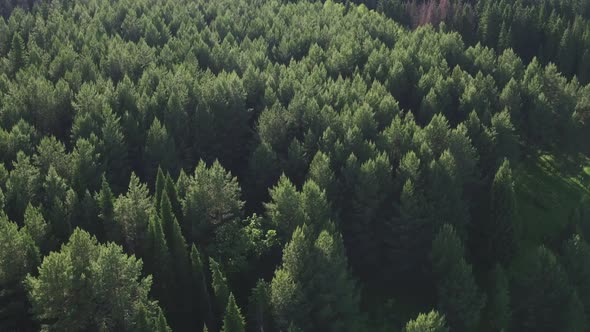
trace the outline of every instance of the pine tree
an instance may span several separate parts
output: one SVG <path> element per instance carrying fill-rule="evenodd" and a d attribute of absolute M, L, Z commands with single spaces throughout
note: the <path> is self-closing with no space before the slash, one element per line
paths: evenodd
<path fill-rule="evenodd" d="M 168 325 L 166 319 L 162 310 L 160 309 L 158 312 L 158 317 L 157 315 L 156 321 L 155 332 L 172 332 L 172 330 Z"/>
<path fill-rule="evenodd" d="M 559 47 L 559 52 L 558 56 L 559 66 L 560 69 L 565 75 L 570 76 L 573 74 L 576 67 L 576 43 L 572 32 L 569 27 L 564 31 Z"/>
<path fill-rule="evenodd" d="M 33 273 L 38 265 L 41 257 L 39 251 L 33 239 L 26 228 L 19 229 L 16 223 L 9 221 L 5 215 L 0 215 L 0 304 L 0 330 L 13 331 L 21 328 L 33 330 L 30 304 L 28 303 L 23 281 L 28 273 Z"/>
<path fill-rule="evenodd" d="M 541 332 L 558 331 L 581 331 L 585 329 L 576 328 L 580 323 L 585 321 L 583 309 L 577 294 L 570 284 L 567 275 L 553 253 L 542 245 L 524 257 L 511 279 L 512 298 L 513 302 L 512 329 L 516 331 L 536 331 Z"/>
<path fill-rule="evenodd" d="M 404 332 L 449 332 L 449 329 L 446 325 L 445 317 L 437 312 L 433 310 L 427 314 L 420 313 L 417 318 L 408 322 L 405 327 Z"/>
<path fill-rule="evenodd" d="M 335 201 L 336 188 L 335 177 L 334 173 L 331 168 L 329 156 L 322 152 L 318 151 L 312 160 L 309 167 L 308 178 L 313 181 L 321 188 L 326 191 L 326 195 L 329 200 L 333 202 Z"/>
<path fill-rule="evenodd" d="M 501 265 L 497 264 L 492 274 L 492 285 L 488 293 L 488 302 L 486 308 L 487 324 L 495 331 L 505 331 L 509 328 L 509 324 L 511 319 L 509 284 L 508 279 L 504 270 Z"/>
<path fill-rule="evenodd" d="M 212 286 L 218 309 L 221 312 L 223 312 L 223 308 L 225 308 L 227 304 L 227 300 L 230 292 L 228 287 L 227 280 L 225 276 L 221 270 L 220 264 L 216 262 L 213 258 L 209 258 L 209 265 L 211 272 L 212 282 Z"/>
<path fill-rule="evenodd" d="M 249 300 L 248 307 L 249 311 L 248 320 L 254 327 L 254 331 L 265 331 L 270 329 L 271 315 L 270 317 L 271 303 L 271 290 L 270 285 L 263 280 L 261 278 L 252 290 Z"/>
<path fill-rule="evenodd" d="M 485 233 L 484 237 L 487 244 L 487 250 L 490 260 L 505 263 L 509 262 L 515 252 L 516 240 L 514 230 L 516 219 L 516 197 L 510 164 L 506 159 L 497 171 L 493 182 L 491 192 L 490 215 L 490 222 L 485 228 Z"/>
<path fill-rule="evenodd" d="M 104 122 L 101 131 L 101 141 L 99 147 L 102 164 L 110 182 L 115 185 L 115 191 L 120 193 L 120 189 L 124 189 L 125 182 L 130 172 L 128 160 L 128 150 L 122 128 L 120 123 L 120 119 L 110 108 L 106 108 L 103 112 L 102 116 Z"/>
<path fill-rule="evenodd" d="M 166 192 L 162 194 L 160 217 L 161 218 L 165 236 L 173 258 L 175 262 L 174 264 L 177 277 L 182 278 L 186 277 L 188 270 L 185 268 L 189 261 L 186 242 L 182 234 L 178 222 L 173 214 L 171 204 Z"/>
<path fill-rule="evenodd" d="M 590 247 L 579 235 L 575 235 L 565 243 L 563 251 L 563 264 L 572 285 L 576 290 L 579 297 L 587 312 L 587 315 L 590 314 L 590 285 L 588 281 L 590 278 Z"/>
<path fill-rule="evenodd" d="M 209 293 L 209 289 L 205 272 L 205 266 L 200 253 L 194 244 L 192 244 L 190 253 L 191 267 L 191 284 L 193 288 L 193 307 L 194 315 L 199 318 L 197 320 L 204 324 L 214 319 L 211 299 Z"/>
<path fill-rule="evenodd" d="M 191 310 L 191 306 L 190 291 L 186 290 L 190 288 L 190 272 L 189 265 L 190 263 L 186 243 L 177 220 L 173 213 L 169 198 L 165 191 L 162 195 L 160 217 L 161 218 L 166 242 L 170 251 L 173 279 L 171 287 L 171 291 L 178 303 L 175 305 L 170 317 L 171 321 L 173 327 L 182 326 L 184 321 L 191 320 L 188 314 Z"/>
<path fill-rule="evenodd" d="M 99 244 L 95 237 L 77 228 L 72 234 L 68 242 L 62 246 L 60 252 L 52 252 L 44 258 L 36 276 L 28 275 L 24 283 L 31 301 L 35 317 L 44 322 L 48 330 L 130 330 L 137 325 L 133 318 L 142 318 L 137 312 L 142 307 L 151 308 L 149 316 L 155 319 L 159 307 L 147 297 L 152 283 L 151 276 L 146 277 L 142 276 L 142 261 L 136 257 L 125 254 L 120 246 L 113 243 Z M 165 321 L 159 327 L 167 327 Z M 67 304 L 67 309 L 64 313 L 64 304 Z M 168 329 L 159 329 L 168 332 Z M 162 321 L 163 316 L 158 320 Z"/>
<path fill-rule="evenodd" d="M 485 295 L 480 292 L 474 278 L 472 271 L 472 267 L 465 261 L 464 254 L 464 249 L 460 239 L 452 226 L 445 224 L 438 233 L 433 242 L 431 255 L 434 275 L 437 281 L 438 308 L 446 317 L 451 328 L 457 331 L 472 331 L 477 327 L 480 320 L 481 311 L 485 303 Z"/>
<path fill-rule="evenodd" d="M 10 68 L 13 75 L 16 74 L 17 71 L 25 66 L 27 61 L 26 56 L 26 52 L 24 42 L 20 34 L 15 32 L 12 39 L 11 48 L 8 56 L 10 63 Z"/>
<path fill-rule="evenodd" d="M 181 225 L 183 224 L 181 219 L 182 217 L 182 207 L 178 195 L 177 188 L 169 172 L 166 176 L 165 182 L 164 189 L 168 196 L 171 204 L 173 213 Z"/>
<path fill-rule="evenodd" d="M 387 224 L 391 228 L 392 236 L 384 242 L 383 256 L 390 268 L 391 277 L 409 276 L 404 284 L 422 287 L 425 278 L 427 278 L 426 267 L 430 265 L 429 258 L 430 248 L 432 243 L 434 229 L 432 223 L 430 223 L 426 213 L 427 205 L 424 195 L 421 189 L 416 187 L 411 179 L 408 179 L 403 186 L 400 196 L 399 209 L 399 217 L 393 219 Z"/>
<path fill-rule="evenodd" d="M 104 175 L 102 178 L 101 188 L 96 199 L 98 203 L 99 211 L 99 219 L 102 224 L 102 234 L 104 234 L 105 240 L 114 242 L 121 243 L 122 239 L 122 231 L 119 223 L 114 220 L 114 206 L 115 198 L 111 190 L 108 182 Z"/>
<path fill-rule="evenodd" d="M 277 185 L 269 190 L 271 198 L 271 202 L 265 204 L 266 212 L 267 217 L 270 219 L 274 227 L 276 227 L 279 236 L 286 242 L 289 238 L 297 226 L 303 224 L 303 213 L 300 203 L 300 194 L 290 180 L 284 175 L 282 175 L 279 180 Z"/>
<path fill-rule="evenodd" d="M 359 300 L 359 294 L 354 280 L 350 274 L 341 236 L 337 233 L 333 234 L 323 230 L 318 236 L 312 230 L 305 225 L 296 229 L 291 240 L 284 249 L 282 266 L 275 273 L 271 286 L 271 301 L 276 323 L 279 329 L 287 329 L 290 325 L 295 324 L 297 328 L 304 330 L 339 331 L 355 331 L 360 329 Z"/>
<path fill-rule="evenodd" d="M 156 178 L 155 189 L 155 194 L 154 198 L 155 202 L 155 207 L 157 212 L 160 213 L 160 206 L 162 199 L 162 195 L 164 191 L 165 183 L 165 177 L 161 167 L 158 166 Z"/>
<path fill-rule="evenodd" d="M 159 120 L 155 118 L 147 134 L 144 156 L 145 167 L 144 172 L 150 183 L 151 183 L 156 175 L 158 164 L 163 170 L 170 171 L 174 170 L 176 163 L 176 155 L 174 139 L 170 136 L 165 126 L 161 124 Z"/>
<path fill-rule="evenodd" d="M 173 268 L 170 253 L 166 241 L 162 225 L 161 220 L 156 214 L 151 213 L 148 228 L 147 239 L 148 240 L 146 257 L 145 261 L 146 271 L 154 276 L 155 283 L 154 286 L 154 294 L 162 303 L 165 309 L 169 309 L 173 304 L 170 287 L 176 282 L 172 278 L 171 269 Z"/>
<path fill-rule="evenodd" d="M 245 332 L 245 322 L 240 310 L 235 301 L 235 299 L 232 293 L 230 293 L 227 303 L 227 306 L 224 317 L 223 324 L 222 332 Z"/>
<path fill-rule="evenodd" d="M 24 219 L 24 224 L 27 232 L 29 233 L 36 244 L 44 253 L 47 248 L 47 238 L 49 234 L 49 226 L 45 220 L 39 208 L 33 207 L 30 203 L 25 210 Z"/>

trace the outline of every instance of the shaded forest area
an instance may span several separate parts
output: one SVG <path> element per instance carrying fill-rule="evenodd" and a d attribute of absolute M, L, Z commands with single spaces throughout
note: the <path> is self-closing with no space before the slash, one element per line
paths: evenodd
<path fill-rule="evenodd" d="M 11 9 L 16 2 L 3 2 L 0 31 L 0 330 L 12 331 L 407 331 L 587 331 L 590 325 L 590 92 L 586 55 L 586 2 L 556 1 L 401 2 L 386 0 L 368 4 L 247 0 L 56 0 Z"/>

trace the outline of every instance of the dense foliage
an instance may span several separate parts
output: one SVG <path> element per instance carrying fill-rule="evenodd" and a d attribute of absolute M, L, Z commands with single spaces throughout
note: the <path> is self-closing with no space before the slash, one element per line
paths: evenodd
<path fill-rule="evenodd" d="M 236 0 L 56 0 L 16 9 L 0 7 L 8 17 L 0 22 L 0 330 L 98 331 L 215 331 L 586 331 L 590 326 L 590 248 L 586 242 L 590 214 L 579 204 L 557 235 L 533 238 L 528 235 L 530 222 L 520 206 L 517 182 L 529 162 L 547 153 L 577 163 L 590 153 L 590 88 L 587 75 L 587 8 L 577 2 L 510 2 L 438 3 L 379 1 L 365 5 L 332 2 Z M 539 21 L 534 37 L 520 36 L 529 23 L 519 21 L 530 16 Z M 558 38 L 568 33 L 568 41 L 553 45 L 546 31 Z M 434 11 L 412 22 L 422 9 Z M 542 49 L 530 51 L 529 42 Z"/>

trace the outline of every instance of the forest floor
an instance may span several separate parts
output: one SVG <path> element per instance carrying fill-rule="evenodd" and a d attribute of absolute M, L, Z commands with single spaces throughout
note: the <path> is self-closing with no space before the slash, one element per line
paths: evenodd
<path fill-rule="evenodd" d="M 560 156 L 548 155 L 542 155 L 537 158 L 528 160 L 517 168 L 514 175 L 518 209 L 521 222 L 519 231 L 526 243 L 535 246 L 541 243 L 551 243 L 559 246 L 561 241 L 561 235 L 567 232 L 568 226 L 576 209 L 584 196 L 590 196 L 590 158 L 584 156 L 573 159 Z"/>

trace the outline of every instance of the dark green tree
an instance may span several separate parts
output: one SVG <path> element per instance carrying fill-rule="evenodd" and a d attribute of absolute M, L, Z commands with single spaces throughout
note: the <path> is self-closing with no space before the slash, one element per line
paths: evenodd
<path fill-rule="evenodd" d="M 44 253 L 47 251 L 49 243 L 48 243 L 50 231 L 49 226 L 43 217 L 41 209 L 28 204 L 24 214 L 24 225 L 27 233 L 29 233 L 31 237 L 34 241 L 37 247 L 41 249 Z"/>
<path fill-rule="evenodd" d="M 142 262 L 137 258 L 124 254 L 122 248 L 115 244 L 100 245 L 94 237 L 78 228 L 59 252 L 53 252 L 44 258 L 37 277 L 29 275 L 25 282 L 29 297 L 33 305 L 33 311 L 37 319 L 48 329 L 66 330 L 107 329 L 122 329 L 131 330 L 134 325 L 135 312 L 141 306 L 149 308 L 152 315 L 157 314 L 157 306 L 147 297 L 152 280 L 149 276 L 145 278 L 141 276 Z M 55 275 L 63 276 L 56 279 Z M 63 303 L 69 303 L 66 308 Z M 105 307 L 105 303 L 111 304 Z"/>
<path fill-rule="evenodd" d="M 486 324 L 495 331 L 505 331 L 510 327 L 511 315 L 510 294 L 508 277 L 501 265 L 497 264 L 491 275 L 491 286 L 488 292 L 488 299 L 485 312 L 486 318 Z"/>
<path fill-rule="evenodd" d="M 433 310 L 427 314 L 420 313 L 417 318 L 408 322 L 405 327 L 404 332 L 448 332 L 449 328 L 446 326 L 445 317 L 437 312 Z"/>
<path fill-rule="evenodd" d="M 155 177 L 158 166 L 167 171 L 174 171 L 176 168 L 176 153 L 174 140 L 168 132 L 166 127 L 161 124 L 159 120 L 155 118 L 148 131 L 145 145 L 144 156 L 144 173 L 149 181 L 151 183 Z"/>
<path fill-rule="evenodd" d="M 155 208 L 158 213 L 161 211 L 160 206 L 162 199 L 162 195 L 164 191 L 165 184 L 166 178 L 161 168 L 162 167 L 158 167 L 157 172 L 155 184 L 155 192 L 154 196 L 155 204 Z"/>
<path fill-rule="evenodd" d="M 212 287 L 216 302 L 217 308 L 221 313 L 227 305 L 228 298 L 230 293 L 228 285 L 227 279 L 221 268 L 220 264 L 216 262 L 213 258 L 209 258 L 209 266 L 211 273 L 211 279 Z"/>
<path fill-rule="evenodd" d="M 114 208 L 115 198 L 111 190 L 107 179 L 103 176 L 100 190 L 96 196 L 96 200 L 98 204 L 99 212 L 98 216 L 101 223 L 102 234 L 103 234 L 105 240 L 118 243 L 122 243 L 122 232 L 120 223 L 115 221 L 115 213 Z"/>
<path fill-rule="evenodd" d="M 245 332 L 245 322 L 240 309 L 237 305 L 234 297 L 232 293 L 230 293 L 227 303 L 227 307 L 224 315 L 222 332 Z"/>
<path fill-rule="evenodd" d="M 190 253 L 191 267 L 191 284 L 193 288 L 193 310 L 196 315 L 197 321 L 204 324 L 209 323 L 209 325 L 214 318 L 213 313 L 213 306 L 211 299 L 207 275 L 205 270 L 206 266 L 203 261 L 202 257 L 196 246 L 192 244 Z"/>
<path fill-rule="evenodd" d="M 171 287 L 170 291 L 176 296 L 174 296 L 176 303 L 173 309 L 170 310 L 170 318 L 173 326 L 183 326 L 184 322 L 190 319 L 191 304 L 190 293 L 187 289 L 190 289 L 190 274 L 188 248 L 184 237 L 181 231 L 180 226 L 173 213 L 171 205 L 167 193 L 163 193 L 160 208 L 160 216 L 167 245 L 170 251 L 172 279 Z"/>
<path fill-rule="evenodd" d="M 27 56 L 25 46 L 23 39 L 19 33 L 14 33 L 11 44 L 10 52 L 9 52 L 8 56 L 10 63 L 10 70 L 13 75 L 27 64 Z"/>
<path fill-rule="evenodd" d="M 0 216 L 0 302 L 2 305 L 0 308 L 0 328 L 4 330 L 35 329 L 30 316 L 30 304 L 27 300 L 26 292 L 23 286 L 23 281 L 28 273 L 33 273 L 40 261 L 40 255 L 39 250 L 26 228 L 19 229 L 16 223 L 11 222 L 4 216 Z"/>
<path fill-rule="evenodd" d="M 114 215 L 116 222 L 120 224 L 122 231 L 125 248 L 133 253 L 143 256 L 145 245 L 145 241 L 150 214 L 153 209 L 152 201 L 149 195 L 149 191 L 146 185 L 142 183 L 136 175 L 132 173 L 127 193 L 118 197 L 115 202 L 114 207 Z"/>
<path fill-rule="evenodd" d="M 13 168 L 10 172 L 9 178 L 7 179 L 6 184 L 7 214 L 14 220 L 21 222 L 26 208 L 29 203 L 36 204 L 41 184 L 39 170 L 31 162 L 30 158 L 23 153 L 19 152 L 16 160 L 13 164 Z"/>
<path fill-rule="evenodd" d="M 260 278 L 252 290 L 248 303 L 248 320 L 253 327 L 254 331 L 258 331 L 262 332 L 270 329 L 272 325 L 271 308 L 272 308 L 271 299 L 271 288 L 269 284 Z"/>
<path fill-rule="evenodd" d="M 511 297 L 513 304 L 512 324 L 511 329 L 522 331 L 553 331 L 557 330 L 568 331 L 580 331 L 584 330 L 585 317 L 582 305 L 577 294 L 570 284 L 566 273 L 553 253 L 548 249 L 542 246 L 527 255 L 515 273 L 511 283 Z"/>
<path fill-rule="evenodd" d="M 458 235 L 452 226 L 444 224 L 433 241 L 431 257 L 433 270 L 437 286 L 438 310 L 445 314 L 451 328 L 458 331 L 471 331 L 478 326 L 486 299 L 485 295 L 480 292 L 473 275 L 471 266 L 466 261 L 464 257 L 464 248 Z"/>
<path fill-rule="evenodd" d="M 488 258 L 494 261 L 505 263 L 509 262 L 513 256 L 516 250 L 517 240 L 515 232 L 517 212 L 516 197 L 510 164 L 506 159 L 502 164 L 495 175 L 491 190 L 490 215 L 490 220 L 485 229 L 485 237 Z"/>
<path fill-rule="evenodd" d="M 587 316 L 590 309 L 590 286 L 587 281 L 590 276 L 590 247 L 579 235 L 575 235 L 565 243 L 563 250 L 563 265 L 568 275 L 570 282 L 575 289 L 580 300 L 584 306 Z"/>
<path fill-rule="evenodd" d="M 162 221 L 156 214 L 151 213 L 147 233 L 147 244 L 145 268 L 147 272 L 153 275 L 154 281 L 153 289 L 155 297 L 159 299 L 164 309 L 173 311 L 176 301 L 173 300 L 174 296 L 171 289 L 175 283 L 173 276 L 173 271 L 172 258 L 167 244 L 162 225 Z"/>

